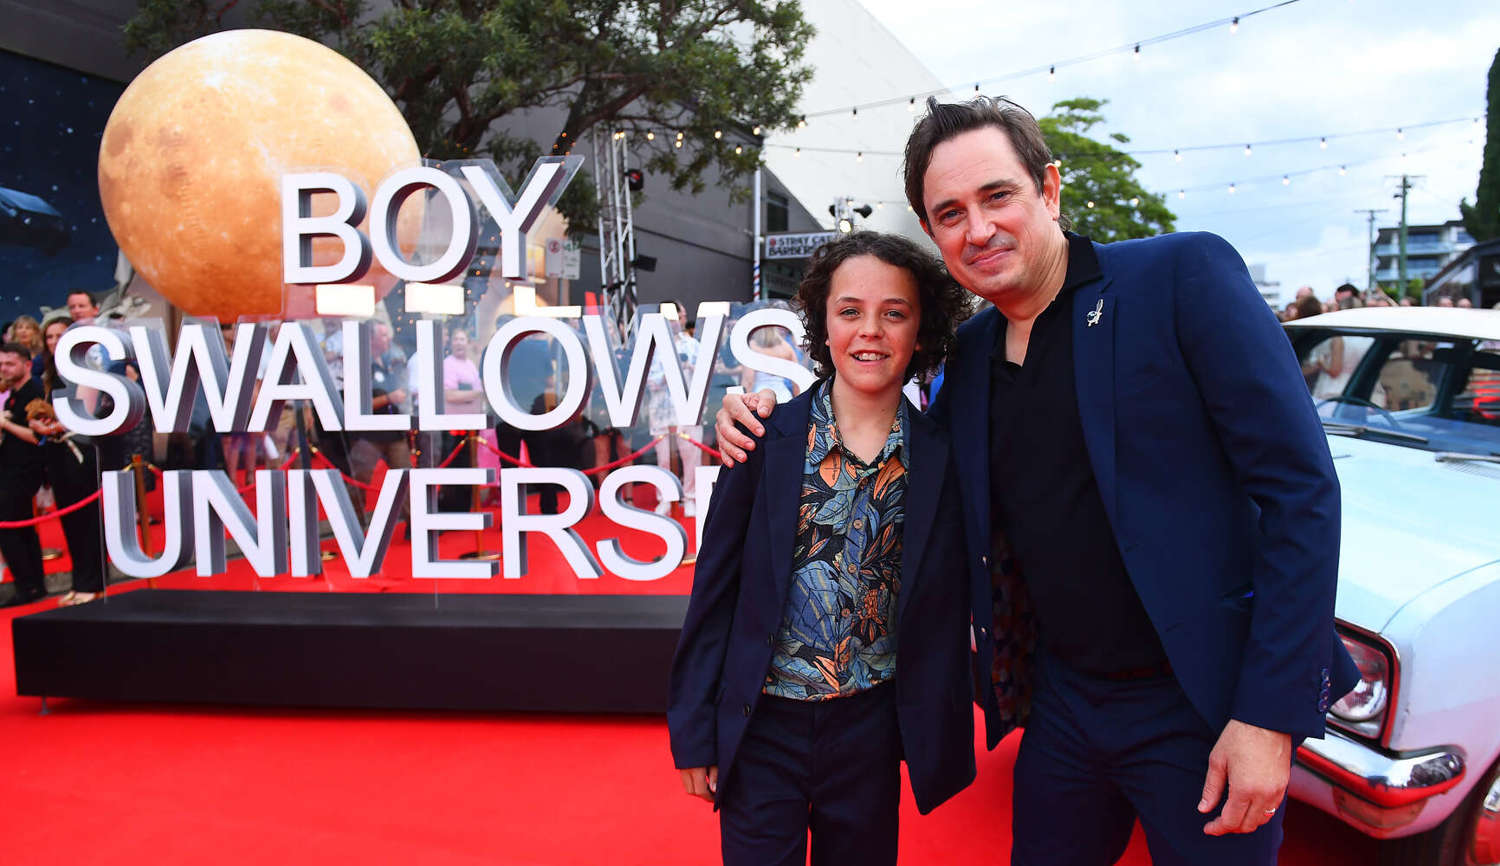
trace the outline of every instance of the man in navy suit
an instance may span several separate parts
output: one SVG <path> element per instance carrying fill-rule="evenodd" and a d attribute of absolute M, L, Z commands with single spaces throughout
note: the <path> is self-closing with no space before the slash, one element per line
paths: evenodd
<path fill-rule="evenodd" d="M 1017 723 L 1026 727 L 1015 770 L 1013 864 L 1108 864 L 1119 858 L 1139 817 L 1155 863 L 1274 864 L 1292 755 L 1301 738 L 1323 736 L 1324 714 L 1356 681 L 1355 669 L 1333 628 L 1339 533 L 1339 489 L 1325 438 L 1289 345 L 1233 248 L 1212 234 L 1180 234 L 1100 246 L 1064 230 L 1058 170 L 1031 114 L 1009 101 L 982 98 L 949 106 L 933 101 L 906 144 L 907 197 L 958 283 L 993 305 L 963 327 L 932 417 L 949 430 L 960 476 L 969 550 L 976 666 L 994 685 L 982 695 L 991 747 Z M 754 414 L 768 402 L 764 393 L 740 403 L 727 397 L 718 430 L 727 461 L 755 443 L 732 426 L 738 420 L 759 436 Z"/>

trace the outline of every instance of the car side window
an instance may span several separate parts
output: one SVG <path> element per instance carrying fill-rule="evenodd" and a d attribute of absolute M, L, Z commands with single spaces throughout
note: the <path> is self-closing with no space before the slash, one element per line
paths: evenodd
<path fill-rule="evenodd" d="M 1500 342 L 1484 343 L 1471 357 L 1465 382 L 1452 398 L 1451 413 L 1457 420 L 1500 427 Z"/>
<path fill-rule="evenodd" d="M 1313 345 L 1302 360 L 1303 374 L 1312 397 L 1319 402 L 1341 396 L 1365 397 L 1349 391 L 1351 382 L 1355 382 L 1355 375 L 1375 341 L 1371 337 L 1348 335 L 1333 335 Z"/>
<path fill-rule="evenodd" d="M 1437 398 L 1439 379 L 1445 365 L 1434 358 L 1434 353 L 1442 349 L 1452 350 L 1452 344 L 1413 340 L 1403 340 L 1396 344 L 1380 368 L 1370 402 L 1390 411 L 1399 411 L 1431 408 Z"/>

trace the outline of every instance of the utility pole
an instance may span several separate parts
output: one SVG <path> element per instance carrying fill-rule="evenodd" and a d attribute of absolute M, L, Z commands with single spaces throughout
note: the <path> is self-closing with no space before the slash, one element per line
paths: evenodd
<path fill-rule="evenodd" d="M 1398 273 L 1400 285 L 1398 297 L 1404 297 L 1408 291 L 1407 252 L 1407 209 L 1408 195 L 1413 186 L 1412 181 L 1424 179 L 1403 174 L 1400 178 L 1400 191 L 1392 197 L 1401 199 L 1401 212 L 1399 226 Z M 1396 176 L 1387 176 L 1392 179 Z"/>
<path fill-rule="evenodd" d="M 1376 281 L 1374 275 L 1376 258 L 1375 251 L 1377 236 L 1374 225 L 1376 213 L 1388 212 L 1388 208 L 1381 209 L 1356 209 L 1354 213 L 1363 213 L 1367 215 L 1368 224 L 1369 246 L 1367 261 L 1367 292 L 1376 289 Z"/>

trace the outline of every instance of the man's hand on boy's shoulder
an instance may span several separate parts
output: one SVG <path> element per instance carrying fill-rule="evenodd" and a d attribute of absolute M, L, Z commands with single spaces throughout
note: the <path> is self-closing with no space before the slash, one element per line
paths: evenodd
<path fill-rule="evenodd" d="M 718 785 L 718 770 L 716 766 L 683 769 L 679 770 L 685 793 L 698 797 L 712 803 L 714 801 Z"/>
<path fill-rule="evenodd" d="M 725 394 L 721 407 L 716 414 L 716 430 L 722 462 L 726 468 L 747 461 L 749 451 L 754 450 L 758 438 L 764 436 L 764 428 L 759 420 L 769 416 L 777 404 L 776 394 L 767 388 L 752 394 Z"/>

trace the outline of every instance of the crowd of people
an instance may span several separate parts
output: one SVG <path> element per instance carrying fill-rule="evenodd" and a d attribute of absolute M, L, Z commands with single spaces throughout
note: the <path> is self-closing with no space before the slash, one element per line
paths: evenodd
<path fill-rule="evenodd" d="M 1422 306 L 1420 300 L 1410 295 L 1402 295 L 1399 300 L 1394 300 L 1382 289 L 1361 290 L 1348 282 L 1336 287 L 1331 299 L 1320 300 L 1311 286 L 1301 286 L 1293 299 L 1277 312 L 1278 318 L 1284 322 L 1340 310 L 1361 307 Z M 1469 297 L 1444 295 L 1437 298 L 1433 306 L 1444 307 L 1471 308 L 1475 305 Z"/>
<path fill-rule="evenodd" d="M 35 526 L 23 525 L 36 514 L 38 496 L 56 504 L 72 563 L 73 587 L 59 602 L 66 605 L 90 601 L 104 591 L 106 569 L 100 534 L 100 514 L 97 502 L 83 502 L 97 490 L 99 468 L 119 468 L 119 449 L 98 451 L 89 443 L 77 439 L 58 422 L 50 398 L 59 381 L 53 353 L 59 338 L 73 323 L 92 323 L 99 312 L 95 298 L 85 290 L 68 293 L 65 307 L 45 314 L 40 320 L 25 315 L 4 326 L 0 349 L 0 488 L 0 529 L 0 552 L 16 586 L 8 604 L 24 604 L 46 595 L 42 546 Z"/>

